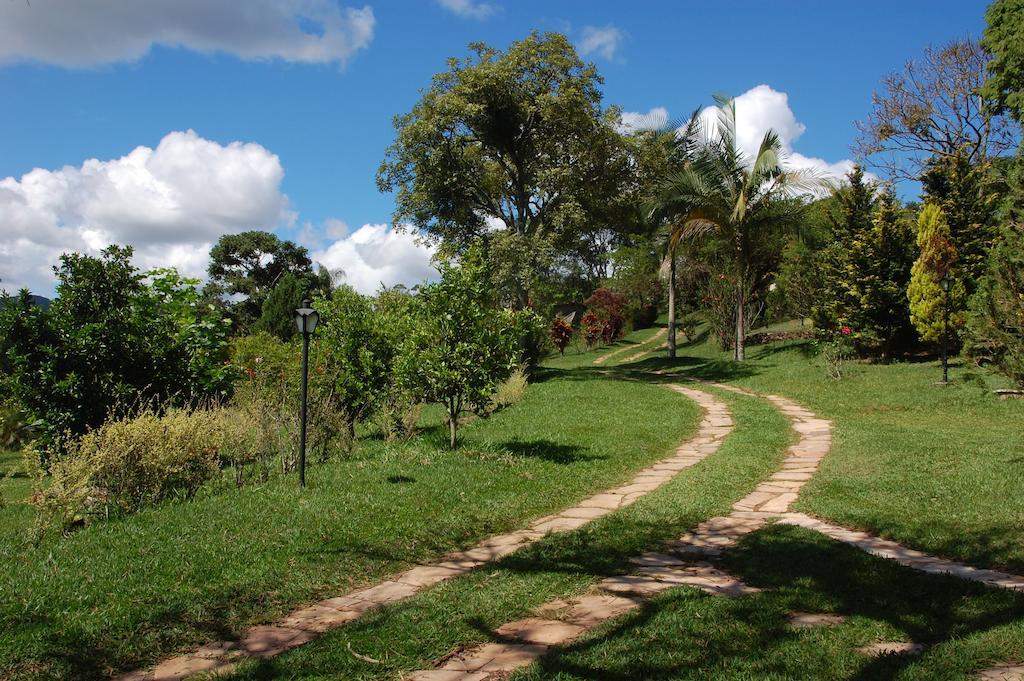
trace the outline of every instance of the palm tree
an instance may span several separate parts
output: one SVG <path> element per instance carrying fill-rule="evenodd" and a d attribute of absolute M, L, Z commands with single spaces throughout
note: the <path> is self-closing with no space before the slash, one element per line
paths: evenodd
<path fill-rule="evenodd" d="M 764 135 L 755 157 L 751 159 L 737 146 L 735 101 L 717 95 L 718 116 L 710 127 L 700 115 L 694 115 L 686 126 L 678 131 L 678 148 L 684 152 L 677 170 L 662 178 L 654 189 L 651 214 L 668 226 L 667 252 L 673 263 L 678 246 L 685 241 L 715 236 L 729 246 L 735 281 L 735 360 L 744 360 L 745 309 L 752 283 L 751 276 L 765 256 L 765 243 L 780 232 L 798 229 L 803 203 L 792 199 L 822 186 L 822 181 L 811 171 L 786 169 L 782 166 L 782 146 L 777 134 L 770 130 Z M 674 298 L 670 293 L 670 309 Z"/>
<path fill-rule="evenodd" d="M 655 183 L 656 190 L 650 198 L 646 216 L 651 222 L 656 237 L 664 246 L 664 255 L 659 274 L 668 281 L 668 324 L 667 353 L 669 358 L 675 358 L 677 342 L 676 303 L 676 276 L 678 248 L 679 241 L 672 238 L 674 231 L 671 220 L 676 217 L 680 207 L 674 196 L 661 195 L 661 183 Z M 661 128 L 645 131 L 652 135 L 651 143 L 661 147 L 662 160 L 671 167 L 685 167 L 699 148 L 700 110 L 696 109 L 686 123 L 672 122 Z"/>

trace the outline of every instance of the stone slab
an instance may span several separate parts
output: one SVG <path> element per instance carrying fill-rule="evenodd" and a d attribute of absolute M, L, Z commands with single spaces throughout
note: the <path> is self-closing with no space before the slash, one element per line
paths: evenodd
<path fill-rule="evenodd" d="M 788 620 L 788 624 L 791 628 L 798 629 L 807 629 L 822 626 L 832 626 L 840 624 L 846 620 L 844 616 L 828 613 L 817 613 L 795 612 L 789 615 Z"/>
<path fill-rule="evenodd" d="M 565 621 L 535 618 L 529 618 L 505 624 L 494 632 L 503 639 L 510 639 L 521 642 L 548 645 L 561 645 L 570 641 L 584 631 L 584 627 Z"/>
<path fill-rule="evenodd" d="M 860 653 L 868 656 L 875 657 L 886 655 L 901 655 L 905 654 L 916 655 L 924 651 L 925 646 L 921 644 L 902 642 L 880 642 L 871 645 L 860 647 L 856 650 Z"/>

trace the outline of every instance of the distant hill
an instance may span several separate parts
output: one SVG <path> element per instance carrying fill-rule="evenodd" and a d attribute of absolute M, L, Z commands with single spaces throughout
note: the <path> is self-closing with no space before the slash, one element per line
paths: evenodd
<path fill-rule="evenodd" d="M 30 297 L 33 303 L 38 306 L 46 310 L 50 307 L 51 299 L 38 295 L 32 294 Z"/>
<path fill-rule="evenodd" d="M 46 310 L 50 307 L 52 301 L 48 298 L 30 293 L 30 298 L 32 303 Z M 0 291 L 0 305 L 4 299 L 2 295 L 2 291 Z M 13 299 L 14 295 L 10 298 Z"/>

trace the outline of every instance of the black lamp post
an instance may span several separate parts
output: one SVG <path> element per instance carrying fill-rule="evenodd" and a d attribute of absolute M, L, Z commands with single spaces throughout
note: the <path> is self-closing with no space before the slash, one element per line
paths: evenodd
<path fill-rule="evenodd" d="M 300 399 L 300 413 L 299 476 L 300 487 L 305 487 L 305 464 L 306 442 L 308 365 L 308 356 L 309 340 L 319 321 L 319 315 L 312 307 L 308 298 L 303 300 L 302 307 L 296 310 L 295 320 L 302 337 L 302 357 Z"/>
<path fill-rule="evenodd" d="M 949 310 L 949 293 L 952 282 L 948 274 L 945 274 L 939 282 L 940 287 L 944 293 L 943 318 L 942 351 L 943 378 L 941 383 L 948 384 L 948 332 Z"/>

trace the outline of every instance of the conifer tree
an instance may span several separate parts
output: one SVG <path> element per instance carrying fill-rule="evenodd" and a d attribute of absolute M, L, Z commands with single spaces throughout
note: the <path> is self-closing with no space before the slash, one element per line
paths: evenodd
<path fill-rule="evenodd" d="M 919 255 L 912 268 L 911 280 L 907 292 L 910 303 L 911 319 L 922 339 L 928 341 L 940 341 L 944 331 L 946 307 L 948 303 L 948 320 L 950 335 L 955 338 L 957 330 L 963 327 L 965 320 L 964 310 L 966 301 L 965 285 L 957 269 L 958 257 L 956 248 L 951 238 L 949 226 L 941 209 L 937 205 L 929 203 L 924 206 L 919 215 L 917 240 Z M 940 281 L 947 276 L 952 280 L 948 296 L 941 289 Z"/>
<path fill-rule="evenodd" d="M 833 240 L 822 252 L 819 259 L 818 272 L 821 285 L 817 302 L 811 311 L 815 326 L 822 329 L 831 330 L 853 325 L 852 315 L 858 307 L 858 297 L 856 289 L 856 258 L 850 249 L 858 246 L 861 241 L 860 234 L 869 227 L 875 200 L 876 185 L 866 180 L 861 166 L 855 166 L 848 176 L 846 184 L 836 190 L 832 197 L 833 206 L 827 217 L 832 232 Z"/>
<path fill-rule="evenodd" d="M 860 293 L 861 341 L 869 340 L 880 352 L 883 359 L 888 360 L 914 341 L 914 330 L 911 323 L 905 291 L 911 276 L 911 270 L 914 259 L 914 235 L 912 226 L 903 214 L 903 208 L 890 187 L 878 197 L 866 243 L 860 253 L 858 288 Z"/>
<path fill-rule="evenodd" d="M 987 274 L 982 280 L 978 291 L 971 300 L 968 353 L 979 360 L 991 361 L 1018 385 L 1024 388 L 1024 221 L 1007 224 L 992 251 Z"/>
<path fill-rule="evenodd" d="M 304 296 L 309 294 L 306 283 L 291 273 L 285 273 L 263 303 L 260 317 L 252 329 L 257 332 L 264 331 L 272 334 L 284 341 L 289 341 L 298 331 L 294 318 L 296 309 L 300 307 Z"/>
<path fill-rule="evenodd" d="M 930 161 L 922 177 L 924 200 L 941 208 L 950 234 L 950 239 L 958 255 L 957 267 L 968 295 L 976 289 L 977 283 L 986 271 L 988 253 L 998 233 L 996 217 L 1000 196 L 992 179 L 989 163 L 971 164 L 964 154 L 936 158 Z"/>
<path fill-rule="evenodd" d="M 813 314 L 817 328 L 833 331 L 846 326 L 853 330 L 858 349 L 862 352 L 879 354 L 886 361 L 905 348 L 914 339 L 905 292 L 913 259 L 914 232 L 904 217 L 902 207 L 891 188 L 879 193 L 876 183 L 868 182 L 858 166 L 848 175 L 848 183 L 834 194 L 835 206 L 830 215 L 834 239 L 820 255 L 818 273 L 821 286 Z"/>

